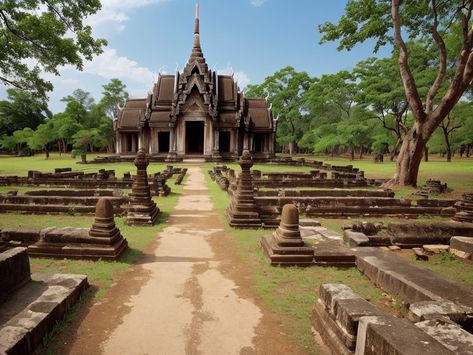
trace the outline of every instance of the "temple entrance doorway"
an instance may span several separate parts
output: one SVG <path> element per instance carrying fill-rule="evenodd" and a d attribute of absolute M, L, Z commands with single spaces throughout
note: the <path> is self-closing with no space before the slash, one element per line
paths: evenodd
<path fill-rule="evenodd" d="M 204 151 L 204 130 L 205 126 L 204 121 L 186 121 L 185 123 L 186 129 L 185 134 L 186 140 L 185 142 L 186 154 L 203 155 Z"/>

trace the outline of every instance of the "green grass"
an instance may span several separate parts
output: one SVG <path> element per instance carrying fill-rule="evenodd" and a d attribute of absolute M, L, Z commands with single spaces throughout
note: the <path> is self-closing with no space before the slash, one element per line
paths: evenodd
<path fill-rule="evenodd" d="M 116 177 L 122 177 L 124 172 L 128 172 L 135 173 L 136 168 L 132 162 L 97 164 L 77 164 L 81 157 L 72 158 L 70 154 L 65 154 L 51 153 L 48 160 L 41 154 L 37 154 L 31 157 L 0 156 L 0 175 L 9 175 L 26 176 L 29 170 L 35 170 L 43 172 L 53 172 L 55 168 L 64 168 L 68 167 L 75 171 L 96 172 L 100 169 L 115 170 Z M 153 174 L 163 170 L 169 163 L 152 163 L 147 167 L 148 174 Z M 105 154 L 87 154 L 89 162 L 96 156 Z M 170 164 L 174 166 L 182 166 L 182 164 Z"/>
<path fill-rule="evenodd" d="M 436 156 L 431 156 L 428 162 L 422 162 L 419 173 L 418 186 L 422 186 L 428 179 L 439 179 L 443 183 L 447 183 L 448 187 L 453 190 L 449 193 L 439 196 L 439 198 L 457 198 L 464 192 L 473 191 L 473 158 L 455 158 L 449 163 L 443 158 Z M 395 162 L 392 162 L 387 159 L 383 163 L 377 164 L 373 163 L 371 156 L 360 160 L 349 161 L 347 158 L 328 158 L 324 156 L 298 155 L 293 158 L 303 157 L 309 160 L 317 160 L 322 161 L 327 164 L 338 165 L 351 165 L 364 171 L 367 178 L 380 179 L 387 179 L 392 178 L 395 172 Z M 410 197 L 411 193 L 417 190 L 416 188 L 395 187 L 396 198 Z"/>
<path fill-rule="evenodd" d="M 252 283 L 254 291 L 271 312 L 277 313 L 282 319 L 282 324 L 291 341 L 298 345 L 306 348 L 312 353 L 317 353 L 311 330 L 310 315 L 315 302 L 318 297 L 318 286 L 323 283 L 343 283 L 349 285 L 356 292 L 388 312 L 397 313 L 398 305 L 391 297 L 383 296 L 383 292 L 372 285 L 370 281 L 355 268 L 345 269 L 314 267 L 307 268 L 289 267 L 271 267 L 264 258 L 259 243 L 262 236 L 271 232 L 267 229 L 251 230 L 235 229 L 228 227 L 225 217 L 225 211 L 229 203 L 229 198 L 226 192 L 222 191 L 215 182 L 211 181 L 210 177 L 206 173 L 206 181 L 214 204 L 225 225 L 225 230 L 235 242 L 239 256 L 243 262 L 248 264 L 252 271 Z"/>
<path fill-rule="evenodd" d="M 464 261 L 445 251 L 441 256 L 435 256 L 428 261 L 416 260 L 415 256 L 412 256 L 412 261 L 417 264 L 424 267 L 428 268 L 444 276 L 449 279 L 459 282 L 468 284 L 473 285 L 473 263 L 470 261 Z"/>

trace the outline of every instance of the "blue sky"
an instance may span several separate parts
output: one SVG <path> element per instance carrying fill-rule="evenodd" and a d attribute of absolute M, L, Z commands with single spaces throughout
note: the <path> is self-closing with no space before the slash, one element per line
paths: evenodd
<path fill-rule="evenodd" d="M 373 55 L 371 44 L 360 45 L 350 52 L 337 52 L 335 43 L 319 44 L 320 36 L 316 26 L 326 21 L 337 21 L 344 11 L 346 0 L 200 0 L 200 23 L 201 45 L 209 67 L 224 73 L 236 72 L 241 88 L 249 83 L 256 83 L 289 64 L 299 71 L 306 71 L 314 77 L 344 69 L 351 69 L 358 61 Z M 64 107 L 60 99 L 78 88 L 88 91 L 98 100 L 101 96 L 102 86 L 115 76 L 125 82 L 132 97 L 144 97 L 153 84 L 158 72 L 173 73 L 178 65 L 181 71 L 191 51 L 193 40 L 193 24 L 195 0 L 102 0 L 102 11 L 86 21 L 93 26 L 94 36 L 108 39 L 109 44 L 104 53 L 86 65 L 82 73 L 69 68 L 62 68 L 60 77 L 50 77 L 56 89 L 50 95 L 50 107 L 53 112 L 60 112 Z M 387 49 L 378 54 L 387 54 Z"/>

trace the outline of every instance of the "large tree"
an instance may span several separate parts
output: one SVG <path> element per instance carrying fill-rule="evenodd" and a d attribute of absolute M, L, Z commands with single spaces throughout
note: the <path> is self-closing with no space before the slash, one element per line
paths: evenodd
<path fill-rule="evenodd" d="M 371 38 L 376 40 L 375 50 L 389 42 L 394 43 L 399 53 L 398 64 L 407 100 L 413 115 L 413 122 L 406 133 L 397 159 L 396 172 L 390 183 L 405 185 L 416 185 L 420 164 L 427 141 L 470 86 L 473 75 L 473 28 L 470 28 L 470 21 L 473 8 L 473 0 L 414 0 L 410 1 L 394 0 L 352 0 L 346 6 L 345 13 L 337 24 L 325 23 L 318 28 L 324 34 L 322 41 L 340 40 L 339 49 L 351 49 L 357 44 Z M 436 68 L 436 77 L 428 84 L 426 95 L 421 95 L 421 87 L 411 68 L 410 54 L 404 38 L 407 34 L 411 38 L 421 39 L 428 45 L 433 46 L 437 49 Z M 452 76 L 448 75 L 448 69 L 452 68 Z M 450 40 L 457 37 L 458 41 Z M 455 57 L 453 61 L 448 60 Z M 445 90 L 440 89 L 445 86 Z"/>
<path fill-rule="evenodd" d="M 263 83 L 259 85 L 248 85 L 244 93 L 249 97 L 267 97 L 272 106 L 275 117 L 279 117 L 277 135 L 277 142 L 283 146 L 287 146 L 290 154 L 294 152 L 297 147 L 297 143 L 303 135 L 307 127 L 307 116 L 303 111 L 303 95 L 313 81 L 313 79 L 305 72 L 298 72 L 291 66 L 282 69 L 265 79 Z"/>
<path fill-rule="evenodd" d="M 0 101 L 0 136 L 5 135 L 9 135 L 16 131 L 27 127 L 34 129 L 47 118 L 52 116 L 48 108 L 47 104 L 36 96 L 28 92 L 17 89 L 9 88 L 7 91 L 7 100 Z"/>
<path fill-rule="evenodd" d="M 52 84 L 41 77 L 41 71 L 59 75 L 58 67 L 66 65 L 71 65 L 79 70 L 83 69 L 83 61 L 92 59 L 93 55 L 101 53 L 106 40 L 92 38 L 92 27 L 84 25 L 84 19 L 98 11 L 101 7 L 100 0 L 2 0 L 0 4 L 0 45 L 2 52 L 0 59 L 0 81 L 7 85 L 32 92 L 39 97 L 45 99 L 47 91 L 52 90 Z"/>
<path fill-rule="evenodd" d="M 126 99 L 130 96 L 126 90 L 126 86 L 121 80 L 114 78 L 107 84 L 103 85 L 104 90 L 102 93 L 103 95 L 100 104 L 105 112 L 109 117 L 113 119 L 117 112 L 118 105 L 123 105 Z"/>

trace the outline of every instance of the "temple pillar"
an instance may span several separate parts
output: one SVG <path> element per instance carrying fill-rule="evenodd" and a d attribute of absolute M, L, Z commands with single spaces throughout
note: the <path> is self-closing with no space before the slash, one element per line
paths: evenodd
<path fill-rule="evenodd" d="M 116 153 L 118 153 L 118 154 L 122 153 L 121 146 L 122 148 L 121 135 L 119 132 L 116 132 L 115 149 Z"/>
<path fill-rule="evenodd" d="M 169 151 L 167 156 L 165 160 L 168 162 L 172 162 L 177 161 L 177 151 L 176 153 L 177 147 L 176 130 L 176 126 L 170 128 L 169 147 Z"/>
<path fill-rule="evenodd" d="M 136 153 L 137 151 L 137 134 L 133 133 L 131 135 L 130 133 L 131 139 L 131 151 L 132 153 Z"/>
<path fill-rule="evenodd" d="M 219 131 L 218 127 L 214 122 L 212 126 L 213 135 L 212 133 L 213 142 L 212 147 L 213 145 L 212 154 L 212 159 L 215 160 L 221 160 L 221 156 L 219 150 Z"/>
<path fill-rule="evenodd" d="M 248 132 L 245 131 L 244 134 L 243 147 L 243 151 L 248 150 L 248 151 L 250 150 L 249 147 L 249 136 Z"/>
<path fill-rule="evenodd" d="M 238 128 L 236 128 L 233 130 L 234 142 L 234 154 L 237 158 L 238 156 L 238 151 L 239 141 Z"/>

